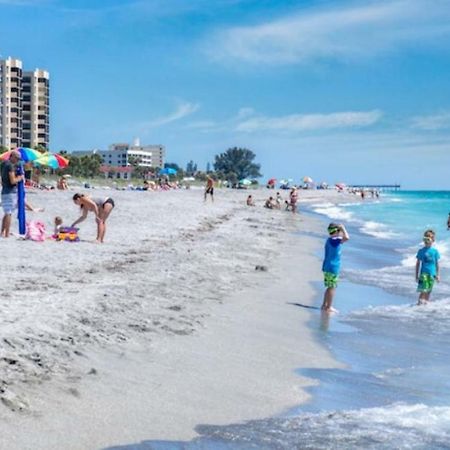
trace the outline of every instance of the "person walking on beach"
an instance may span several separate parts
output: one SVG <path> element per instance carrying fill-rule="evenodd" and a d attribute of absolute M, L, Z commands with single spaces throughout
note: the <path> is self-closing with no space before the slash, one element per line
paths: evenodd
<path fill-rule="evenodd" d="M 439 263 L 440 255 L 437 249 L 433 247 L 435 240 L 435 234 L 433 230 L 426 230 L 423 237 L 424 246 L 419 250 L 416 256 L 416 265 L 415 270 L 416 280 L 418 283 L 417 291 L 419 292 L 418 305 L 426 304 L 430 299 L 435 279 L 438 283 L 440 280 L 440 270 Z"/>
<path fill-rule="evenodd" d="M 16 175 L 16 164 L 20 161 L 21 157 L 20 153 L 17 151 L 12 151 L 8 160 L 4 161 L 1 165 L 1 176 L 2 186 L 1 197 L 4 214 L 2 221 L 1 236 L 6 238 L 10 236 L 11 217 L 12 213 L 17 207 L 17 184 L 25 179 L 23 175 Z"/>
<path fill-rule="evenodd" d="M 337 312 L 332 306 L 333 300 L 339 277 L 341 260 L 341 248 L 342 244 L 349 240 L 349 235 L 343 224 L 330 223 L 328 227 L 329 236 L 325 244 L 325 254 L 323 262 L 322 269 L 324 276 L 324 284 L 326 288 L 321 309 L 326 313 Z"/>
<path fill-rule="evenodd" d="M 103 243 L 106 230 L 106 221 L 115 205 L 113 199 L 109 197 L 103 198 L 91 198 L 82 194 L 76 193 L 73 197 L 73 202 L 80 207 L 82 214 L 70 227 L 74 227 L 86 219 L 88 212 L 92 212 L 95 214 L 97 226 L 97 235 L 96 242 Z"/>
<path fill-rule="evenodd" d="M 207 199 L 207 195 L 210 194 L 211 198 L 211 201 L 214 202 L 214 180 L 209 174 L 207 177 L 205 189 L 204 198 L 205 203 Z"/>

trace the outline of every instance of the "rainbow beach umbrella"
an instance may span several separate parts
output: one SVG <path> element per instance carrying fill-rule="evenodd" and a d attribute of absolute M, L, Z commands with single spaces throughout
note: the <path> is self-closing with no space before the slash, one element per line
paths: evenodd
<path fill-rule="evenodd" d="M 14 150 L 19 152 L 21 156 L 21 161 L 26 162 L 34 161 L 40 158 L 42 155 L 39 151 L 29 148 L 23 147 L 19 147 Z M 12 150 L 10 150 L 0 155 L 0 159 L 1 161 L 5 161 L 9 159 L 11 154 Z"/>
<path fill-rule="evenodd" d="M 41 154 L 39 158 L 35 160 L 35 164 L 49 167 L 53 169 L 61 169 L 67 167 L 69 164 L 69 160 L 60 155 L 56 153 L 46 152 L 48 153 Z"/>

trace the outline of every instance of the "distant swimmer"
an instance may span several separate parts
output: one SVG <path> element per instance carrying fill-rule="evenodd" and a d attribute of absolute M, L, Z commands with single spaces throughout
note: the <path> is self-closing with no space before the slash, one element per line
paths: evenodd
<path fill-rule="evenodd" d="M 337 312 L 332 306 L 333 300 L 337 286 L 339 277 L 341 261 L 341 250 L 342 244 L 349 240 L 349 235 L 343 224 L 330 223 L 328 227 L 329 236 L 325 244 L 325 254 L 322 267 L 324 278 L 324 284 L 326 289 L 324 295 L 322 307 L 321 306 L 322 311 L 329 313 L 332 312 Z"/>
<path fill-rule="evenodd" d="M 418 251 L 415 270 L 416 280 L 418 283 L 417 291 L 419 293 L 418 305 L 426 304 L 430 300 L 430 296 L 434 285 L 434 281 L 440 282 L 440 270 L 439 263 L 440 255 L 437 249 L 433 247 L 435 240 L 435 234 L 433 230 L 426 230 L 423 237 L 424 246 Z"/>
<path fill-rule="evenodd" d="M 448 216 L 447 223 L 447 230 L 450 230 L 450 211 Z"/>

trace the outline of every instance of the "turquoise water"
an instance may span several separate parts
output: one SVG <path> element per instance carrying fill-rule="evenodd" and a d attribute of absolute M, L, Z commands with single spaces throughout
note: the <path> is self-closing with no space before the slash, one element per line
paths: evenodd
<path fill-rule="evenodd" d="M 335 358 L 345 365 L 344 369 L 322 370 L 314 369 L 302 370 L 301 374 L 317 379 L 320 383 L 310 389 L 312 400 L 280 417 L 224 426 L 200 425 L 196 428 L 201 437 L 189 442 L 160 442 L 150 441 L 113 449 L 234 449 L 450 449 L 450 295 L 450 234 L 447 230 L 447 217 L 450 210 L 450 192 L 420 192 L 382 194 L 380 200 L 370 198 L 353 203 L 309 205 L 310 212 L 322 218 L 325 232 L 327 223 L 331 221 L 345 222 L 351 238 L 344 246 L 342 260 L 342 278 L 334 302 L 340 313 L 331 317 L 312 312 L 310 325 L 319 341 L 328 348 Z M 422 244 L 423 230 L 433 228 L 437 234 L 437 247 L 441 253 L 442 281 L 434 287 L 431 304 L 418 307 L 414 269 L 416 253 Z M 318 284 L 316 302 L 320 306 L 323 287 Z"/>

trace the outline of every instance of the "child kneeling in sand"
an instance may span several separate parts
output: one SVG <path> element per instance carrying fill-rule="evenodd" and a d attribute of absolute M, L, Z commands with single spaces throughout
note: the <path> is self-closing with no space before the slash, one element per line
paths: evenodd
<path fill-rule="evenodd" d="M 57 216 L 54 219 L 54 236 L 56 237 L 60 231 L 63 226 L 63 221 L 61 217 Z"/>
<path fill-rule="evenodd" d="M 423 237 L 424 246 L 419 250 L 416 256 L 416 265 L 415 270 L 416 280 L 418 283 L 417 291 L 419 292 L 418 305 L 425 304 L 429 301 L 435 280 L 439 282 L 440 278 L 439 272 L 440 270 L 439 263 L 440 255 L 437 249 L 433 247 L 435 240 L 435 234 L 433 230 L 426 230 Z"/>
<path fill-rule="evenodd" d="M 325 312 L 337 312 L 332 306 L 333 300 L 339 277 L 341 257 L 341 247 L 343 243 L 349 240 L 349 236 L 343 224 L 330 223 L 328 227 L 329 236 L 325 244 L 325 254 L 323 262 L 322 269 L 324 276 L 324 284 L 326 288 L 321 309 Z"/>

